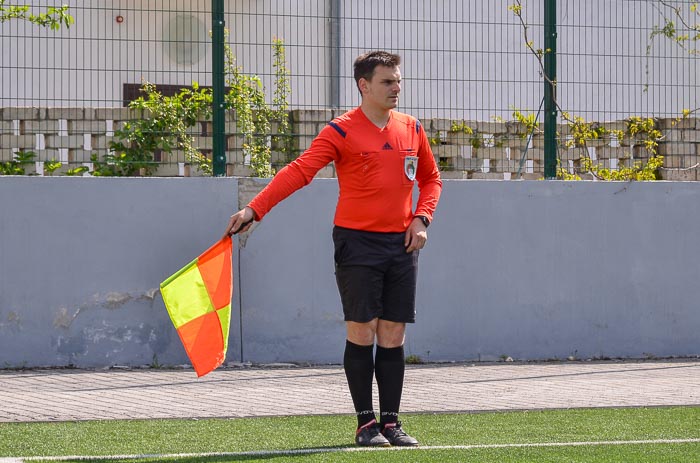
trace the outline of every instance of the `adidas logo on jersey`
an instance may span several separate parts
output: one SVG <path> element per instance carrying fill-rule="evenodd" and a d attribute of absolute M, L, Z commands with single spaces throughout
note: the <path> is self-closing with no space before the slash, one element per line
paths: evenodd
<path fill-rule="evenodd" d="M 393 150 L 393 147 L 387 142 L 383 145 L 382 150 Z"/>

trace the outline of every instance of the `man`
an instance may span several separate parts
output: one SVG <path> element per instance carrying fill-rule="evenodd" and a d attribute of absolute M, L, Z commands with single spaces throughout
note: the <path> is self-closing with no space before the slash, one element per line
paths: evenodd
<path fill-rule="evenodd" d="M 405 324 L 415 322 L 415 296 L 418 254 L 428 240 L 426 231 L 438 202 L 442 187 L 439 173 L 423 127 L 415 118 L 395 111 L 401 88 L 400 56 L 382 51 L 374 51 L 359 56 L 354 63 L 354 77 L 362 98 L 361 105 L 330 122 L 300 157 L 278 172 L 272 181 L 243 209 L 231 216 L 225 234 L 246 230 L 253 219 L 260 220 L 278 203 L 311 181 L 317 172 L 331 162 L 335 162 L 340 192 L 334 220 L 333 238 L 335 249 L 336 278 L 345 316 L 347 337 L 344 355 L 344 367 L 358 422 L 355 440 L 360 446 L 418 446 L 417 440 L 405 433 L 398 419 L 405 370 L 404 352 Z M 380 423 L 373 408 L 372 390 L 373 374 L 379 389 Z M 411 208 L 414 180 L 418 183 L 420 193 L 415 213 Z"/>

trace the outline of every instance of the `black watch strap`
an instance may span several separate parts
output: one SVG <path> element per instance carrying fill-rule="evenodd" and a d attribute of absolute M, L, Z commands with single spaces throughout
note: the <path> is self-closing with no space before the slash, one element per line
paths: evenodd
<path fill-rule="evenodd" d="M 426 228 L 429 227 L 430 223 L 430 221 L 427 217 L 423 216 L 416 216 L 416 218 L 419 218 L 423 223 Z"/>

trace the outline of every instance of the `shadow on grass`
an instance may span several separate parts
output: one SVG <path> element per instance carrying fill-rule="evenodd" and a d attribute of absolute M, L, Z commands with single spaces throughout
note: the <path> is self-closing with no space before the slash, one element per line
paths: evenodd
<path fill-rule="evenodd" d="M 335 453 L 350 448 L 354 448 L 354 446 L 344 445 L 333 446 L 279 450 L 259 451 L 222 453 L 217 455 L 185 456 L 180 457 L 168 455 L 144 455 L 132 458 L 94 457 L 96 458 L 84 457 L 73 459 L 58 460 L 62 463 L 154 463 L 166 463 L 170 462 L 175 463 L 218 463 L 271 460 L 280 458 L 301 457 L 314 454 Z M 38 463 L 44 462 L 49 463 L 49 460 L 34 460 Z"/>

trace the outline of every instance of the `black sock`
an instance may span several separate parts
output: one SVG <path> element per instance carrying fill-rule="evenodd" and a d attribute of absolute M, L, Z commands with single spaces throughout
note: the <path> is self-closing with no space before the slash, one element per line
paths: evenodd
<path fill-rule="evenodd" d="M 344 355 L 344 368 L 350 392 L 357 415 L 358 423 L 358 428 L 376 419 L 375 413 L 373 409 L 372 394 L 372 383 L 374 370 L 373 345 L 365 346 L 361 346 L 346 340 L 346 345 Z"/>
<path fill-rule="evenodd" d="M 380 418 L 381 424 L 394 423 L 398 421 L 398 417 L 404 380 L 405 364 L 403 346 L 392 348 L 385 348 L 377 346 L 375 362 L 375 372 L 378 386 L 380 409 L 381 413 Z"/>

